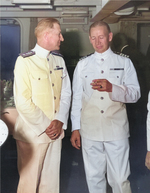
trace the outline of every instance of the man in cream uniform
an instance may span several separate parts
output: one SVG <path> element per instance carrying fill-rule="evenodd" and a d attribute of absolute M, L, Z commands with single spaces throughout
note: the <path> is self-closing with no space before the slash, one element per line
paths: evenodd
<path fill-rule="evenodd" d="M 125 103 L 132 103 L 137 101 L 140 97 L 140 89 L 135 70 L 131 61 L 126 57 L 114 54 L 109 47 L 109 43 L 111 42 L 113 35 L 109 27 L 105 22 L 97 21 L 90 26 L 89 37 L 91 43 L 95 51 L 94 53 L 79 61 L 75 70 L 73 80 L 73 98 L 71 115 L 72 123 L 72 130 L 71 143 L 75 148 L 80 149 L 81 145 L 80 140 L 80 134 L 82 141 L 82 151 L 87 182 L 90 193 L 106 193 L 106 182 L 105 175 L 107 171 L 108 182 L 112 188 L 113 193 L 131 193 L 130 183 L 127 179 L 130 173 L 129 160 L 129 145 L 128 141 L 129 133 L 129 128 L 126 111 Z"/>
<path fill-rule="evenodd" d="M 50 51 L 59 49 L 61 40 L 63 42 L 63 36 L 62 36 L 59 22 L 53 18 L 48 18 L 40 21 L 35 29 L 35 34 L 37 38 L 37 43 L 34 49 L 26 53 L 20 55 L 17 59 L 14 71 L 14 97 L 17 110 L 19 114 L 15 125 L 15 129 L 13 135 L 17 142 L 18 162 L 18 169 L 20 177 L 18 186 L 17 193 L 59 193 L 59 172 L 61 148 L 61 140 L 63 136 L 63 130 L 67 128 L 67 123 L 71 94 L 70 81 L 63 58 L 59 54 L 50 52 Z"/>

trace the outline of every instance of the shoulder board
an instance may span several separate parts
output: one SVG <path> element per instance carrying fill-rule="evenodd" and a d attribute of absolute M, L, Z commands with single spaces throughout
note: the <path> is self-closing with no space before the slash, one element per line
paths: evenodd
<path fill-rule="evenodd" d="M 124 54 L 120 52 L 115 52 L 114 50 L 114 53 L 119 55 L 125 57 L 129 58 L 129 55 Z"/>
<path fill-rule="evenodd" d="M 94 53 L 91 53 L 85 56 L 80 58 L 79 61 L 86 58 Z"/>
<path fill-rule="evenodd" d="M 50 52 L 50 53 L 57 56 L 63 57 L 63 55 L 57 52 L 53 51 Z"/>
<path fill-rule="evenodd" d="M 30 50 L 31 51 L 27 51 L 29 52 L 18 54 L 24 58 L 34 55 L 35 55 L 35 52 Z"/>

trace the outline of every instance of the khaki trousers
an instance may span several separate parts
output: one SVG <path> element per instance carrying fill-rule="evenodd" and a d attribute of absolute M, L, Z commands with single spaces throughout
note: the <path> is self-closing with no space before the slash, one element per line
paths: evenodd
<path fill-rule="evenodd" d="M 18 170 L 20 177 L 18 186 L 17 193 L 59 193 L 59 179 L 60 165 L 61 143 L 61 139 L 57 139 L 57 140 L 48 144 L 44 143 L 40 144 L 30 143 L 26 143 L 21 141 L 17 141 L 18 163 Z"/>

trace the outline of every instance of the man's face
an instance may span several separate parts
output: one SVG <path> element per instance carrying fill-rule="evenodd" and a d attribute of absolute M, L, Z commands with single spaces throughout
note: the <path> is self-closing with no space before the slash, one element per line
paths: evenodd
<path fill-rule="evenodd" d="M 64 41 L 64 39 L 61 33 L 60 25 L 56 23 L 54 23 L 54 25 L 52 29 L 50 29 L 50 30 L 47 34 L 47 44 L 48 48 L 47 49 L 52 51 L 53 50 L 59 50 L 61 41 Z"/>
<path fill-rule="evenodd" d="M 113 35 L 110 31 L 110 34 L 105 26 L 97 26 L 92 28 L 91 29 L 89 38 L 91 43 L 93 47 L 96 52 L 101 53 L 105 52 L 109 47 L 109 43 L 111 42 Z"/>

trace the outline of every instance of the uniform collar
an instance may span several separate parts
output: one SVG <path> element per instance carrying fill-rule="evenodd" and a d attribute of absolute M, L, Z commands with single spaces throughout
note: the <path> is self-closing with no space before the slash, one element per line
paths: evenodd
<path fill-rule="evenodd" d="M 108 50 L 104 51 L 106 52 L 100 53 L 99 53 L 95 51 L 94 56 L 99 59 L 105 59 L 109 57 L 109 56 L 112 52 L 112 51 L 109 46 Z"/>
<path fill-rule="evenodd" d="M 37 55 L 43 58 L 47 58 L 47 56 L 48 56 L 50 52 L 47 50 L 43 48 L 37 44 L 36 44 L 34 48 L 31 50 L 34 51 L 36 54 Z"/>

